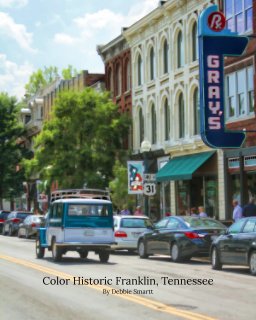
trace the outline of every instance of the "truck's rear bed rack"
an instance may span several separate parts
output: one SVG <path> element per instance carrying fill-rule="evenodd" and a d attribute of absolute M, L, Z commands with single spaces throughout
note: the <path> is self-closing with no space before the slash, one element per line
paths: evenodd
<path fill-rule="evenodd" d="M 66 189 L 62 190 L 57 190 L 52 192 L 51 195 L 51 202 L 52 202 L 59 199 L 72 198 L 97 199 L 108 200 L 110 200 L 110 195 L 108 190 L 94 189 Z"/>

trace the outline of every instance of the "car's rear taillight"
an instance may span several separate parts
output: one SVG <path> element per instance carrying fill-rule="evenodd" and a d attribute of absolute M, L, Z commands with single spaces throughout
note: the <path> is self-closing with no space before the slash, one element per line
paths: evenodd
<path fill-rule="evenodd" d="M 199 238 L 199 235 L 195 232 L 186 232 L 184 233 L 186 237 L 190 239 L 194 239 Z"/>
<path fill-rule="evenodd" d="M 18 223 L 22 220 L 18 218 L 15 218 L 11 221 L 14 223 Z"/>
<path fill-rule="evenodd" d="M 32 227 L 37 227 L 37 224 L 36 223 L 32 223 L 31 226 Z"/>
<path fill-rule="evenodd" d="M 126 232 L 122 231 L 116 231 L 114 234 L 115 237 L 119 237 L 122 238 L 127 237 L 127 236 Z"/>
<path fill-rule="evenodd" d="M 2 219 L 0 219 L 0 223 L 3 223 L 5 221 Z"/>

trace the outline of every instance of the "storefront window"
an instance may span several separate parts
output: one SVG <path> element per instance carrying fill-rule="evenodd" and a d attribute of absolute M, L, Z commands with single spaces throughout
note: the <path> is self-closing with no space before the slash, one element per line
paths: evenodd
<path fill-rule="evenodd" d="M 205 177 L 205 206 L 206 212 L 209 217 L 213 217 L 217 218 L 219 217 L 218 206 L 218 194 L 217 179 L 213 177 Z"/>
<path fill-rule="evenodd" d="M 177 185 L 177 215 L 186 215 L 189 209 L 190 205 L 190 199 L 189 192 L 190 188 L 189 187 L 189 182 L 191 181 L 184 180 L 182 181 L 178 181 L 176 185 Z"/>
<path fill-rule="evenodd" d="M 217 220 L 219 216 L 218 203 L 218 182 L 216 177 L 208 177 L 203 176 L 199 177 L 193 177 L 192 180 L 179 181 L 176 183 L 177 199 L 177 215 L 189 215 L 191 211 L 191 208 L 195 208 L 198 214 L 198 207 L 201 206 L 205 207 L 205 211 L 209 217 L 215 217 Z"/>

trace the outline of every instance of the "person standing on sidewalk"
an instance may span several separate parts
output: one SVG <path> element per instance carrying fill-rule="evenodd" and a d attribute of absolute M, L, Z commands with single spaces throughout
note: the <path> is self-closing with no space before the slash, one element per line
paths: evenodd
<path fill-rule="evenodd" d="M 234 199 L 232 203 L 233 207 L 234 207 L 233 212 L 233 219 L 235 222 L 242 218 L 243 217 L 242 210 L 243 212 L 241 205 L 240 207 L 239 203 L 237 199 Z"/>
<path fill-rule="evenodd" d="M 207 217 L 207 213 L 206 215 L 205 210 L 203 206 L 199 206 L 198 208 L 199 214 L 198 216 L 202 218 Z"/>

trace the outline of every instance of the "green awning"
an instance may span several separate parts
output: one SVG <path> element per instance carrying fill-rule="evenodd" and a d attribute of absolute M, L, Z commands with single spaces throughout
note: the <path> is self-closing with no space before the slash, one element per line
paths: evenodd
<path fill-rule="evenodd" d="M 216 152 L 214 151 L 208 151 L 210 152 L 206 152 L 190 155 L 178 157 L 171 159 L 164 167 L 160 169 L 156 175 L 156 180 L 159 182 L 163 181 L 176 180 L 187 180 L 192 179 L 192 174 L 203 164 Z"/>

